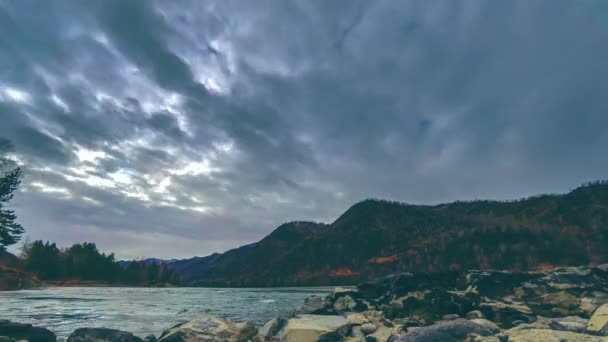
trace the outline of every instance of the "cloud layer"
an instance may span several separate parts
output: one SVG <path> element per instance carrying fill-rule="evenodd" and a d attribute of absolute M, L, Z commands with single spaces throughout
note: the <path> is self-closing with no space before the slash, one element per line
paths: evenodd
<path fill-rule="evenodd" d="M 479 198 L 511 199 L 541 192 L 564 192 L 588 180 L 607 178 L 608 118 L 608 29 L 604 20 L 608 5 L 602 1 L 404 1 L 158 1 L 9 1 L 0 4 L 0 136 L 11 139 L 27 172 L 22 191 L 14 200 L 17 211 L 30 237 L 67 244 L 91 239 L 121 257 L 184 257 L 220 251 L 259 239 L 283 221 L 298 219 L 331 221 L 354 202 L 371 196 L 420 204 Z"/>

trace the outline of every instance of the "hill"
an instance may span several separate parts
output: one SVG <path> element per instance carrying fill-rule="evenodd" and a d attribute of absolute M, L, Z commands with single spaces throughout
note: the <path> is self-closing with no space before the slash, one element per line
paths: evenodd
<path fill-rule="evenodd" d="M 169 267 L 177 271 L 184 285 L 227 286 L 269 286 L 353 284 L 387 274 L 405 271 L 430 272 L 467 269 L 497 269 L 520 270 L 551 267 L 555 265 L 582 265 L 608 262 L 608 182 L 586 184 L 564 195 L 543 195 L 510 202 L 490 201 L 457 202 L 438 205 L 414 205 L 378 200 L 366 200 L 354 205 L 330 225 L 310 222 L 293 222 L 282 225 L 259 242 L 238 248 L 202 261 L 183 260 L 169 263 Z"/>

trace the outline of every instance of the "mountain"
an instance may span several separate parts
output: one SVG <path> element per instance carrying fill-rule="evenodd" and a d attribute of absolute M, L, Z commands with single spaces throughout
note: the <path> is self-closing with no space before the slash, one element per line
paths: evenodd
<path fill-rule="evenodd" d="M 164 264 L 169 264 L 173 262 L 178 261 L 178 259 L 165 259 L 151 258 L 143 259 L 143 261 L 147 264 L 155 264 L 159 265 Z M 125 267 L 132 263 L 134 261 L 132 260 L 118 260 L 117 262 L 120 266 Z"/>
<path fill-rule="evenodd" d="M 414 205 L 378 200 L 366 200 L 352 206 L 333 223 L 294 222 L 283 224 L 259 242 L 205 258 L 172 262 L 169 267 L 177 270 L 184 285 L 205 286 L 271 286 L 352 284 L 391 273 L 407 271 L 439 271 L 469 269 L 497 269 L 520 270 L 565 265 L 595 264 L 608 262 L 608 181 L 584 185 L 564 195 L 543 195 L 515 201 L 482 201 L 458 202 L 436 205 Z"/>
<path fill-rule="evenodd" d="M 0 264 L 7 266 L 16 266 L 19 260 L 18 257 L 9 252 L 5 250 L 3 250 L 0 246 Z"/>

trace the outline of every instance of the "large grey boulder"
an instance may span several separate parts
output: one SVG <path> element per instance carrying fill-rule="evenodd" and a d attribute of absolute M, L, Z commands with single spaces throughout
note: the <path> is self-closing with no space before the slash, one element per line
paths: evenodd
<path fill-rule="evenodd" d="M 539 341 L 548 342 L 606 342 L 605 337 L 597 336 L 566 331 L 559 331 L 547 329 L 525 329 L 523 330 L 508 330 L 506 333 L 509 342 L 541 342 Z"/>
<path fill-rule="evenodd" d="M 17 340 L 26 340 L 30 342 L 56 342 L 56 335 L 46 328 L 35 327 L 30 324 L 19 323 L 13 322 L 6 320 L 0 320 L 0 335 L 5 337 Z"/>
<path fill-rule="evenodd" d="M 299 316 L 289 319 L 277 337 L 283 342 L 318 342 L 339 341 L 348 335 L 352 324 L 344 316 L 320 315 L 299 315 Z"/>
<path fill-rule="evenodd" d="M 143 342 L 143 340 L 129 332 L 119 330 L 104 328 L 80 328 L 76 330 L 68 337 L 67 342 Z"/>
<path fill-rule="evenodd" d="M 315 295 L 312 295 L 305 299 L 304 304 L 299 307 L 295 310 L 294 316 L 305 314 L 315 314 L 324 313 L 328 310 L 326 309 L 332 305 L 326 298 Z"/>
<path fill-rule="evenodd" d="M 473 336 L 479 336 L 481 337 L 494 335 L 499 332 L 496 328 L 481 325 L 469 320 L 461 319 L 451 321 L 438 323 L 430 326 L 417 328 L 411 328 L 407 334 L 393 337 L 388 341 L 393 342 L 432 342 L 436 341 L 447 342 L 460 342 L 469 340 Z"/>
<path fill-rule="evenodd" d="M 212 316 L 202 316 L 193 320 L 173 327 L 163 333 L 158 340 L 158 342 L 228 342 L 245 342 L 254 339 L 257 334 L 257 330 L 251 322 L 234 322 L 228 319 Z"/>

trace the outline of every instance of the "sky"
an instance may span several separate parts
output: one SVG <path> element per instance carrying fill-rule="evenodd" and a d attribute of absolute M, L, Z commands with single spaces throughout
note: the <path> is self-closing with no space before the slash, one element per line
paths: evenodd
<path fill-rule="evenodd" d="M 93 240 L 100 249 L 125 259 L 145 257 L 182 258 L 222 251 L 261 239 L 284 221 L 310 220 L 330 223 L 351 205 L 368 197 L 422 204 L 479 199 L 508 200 L 541 193 L 565 193 L 585 182 L 608 178 L 608 2 L 601 0 L 577 1 L 555 0 L 470 1 L 392 0 L 308 0 L 44 1 L 0 1 L 0 137 L 11 140 L 25 173 L 22 185 L 12 204 L 30 239 L 52 240 L 62 246 Z"/>

